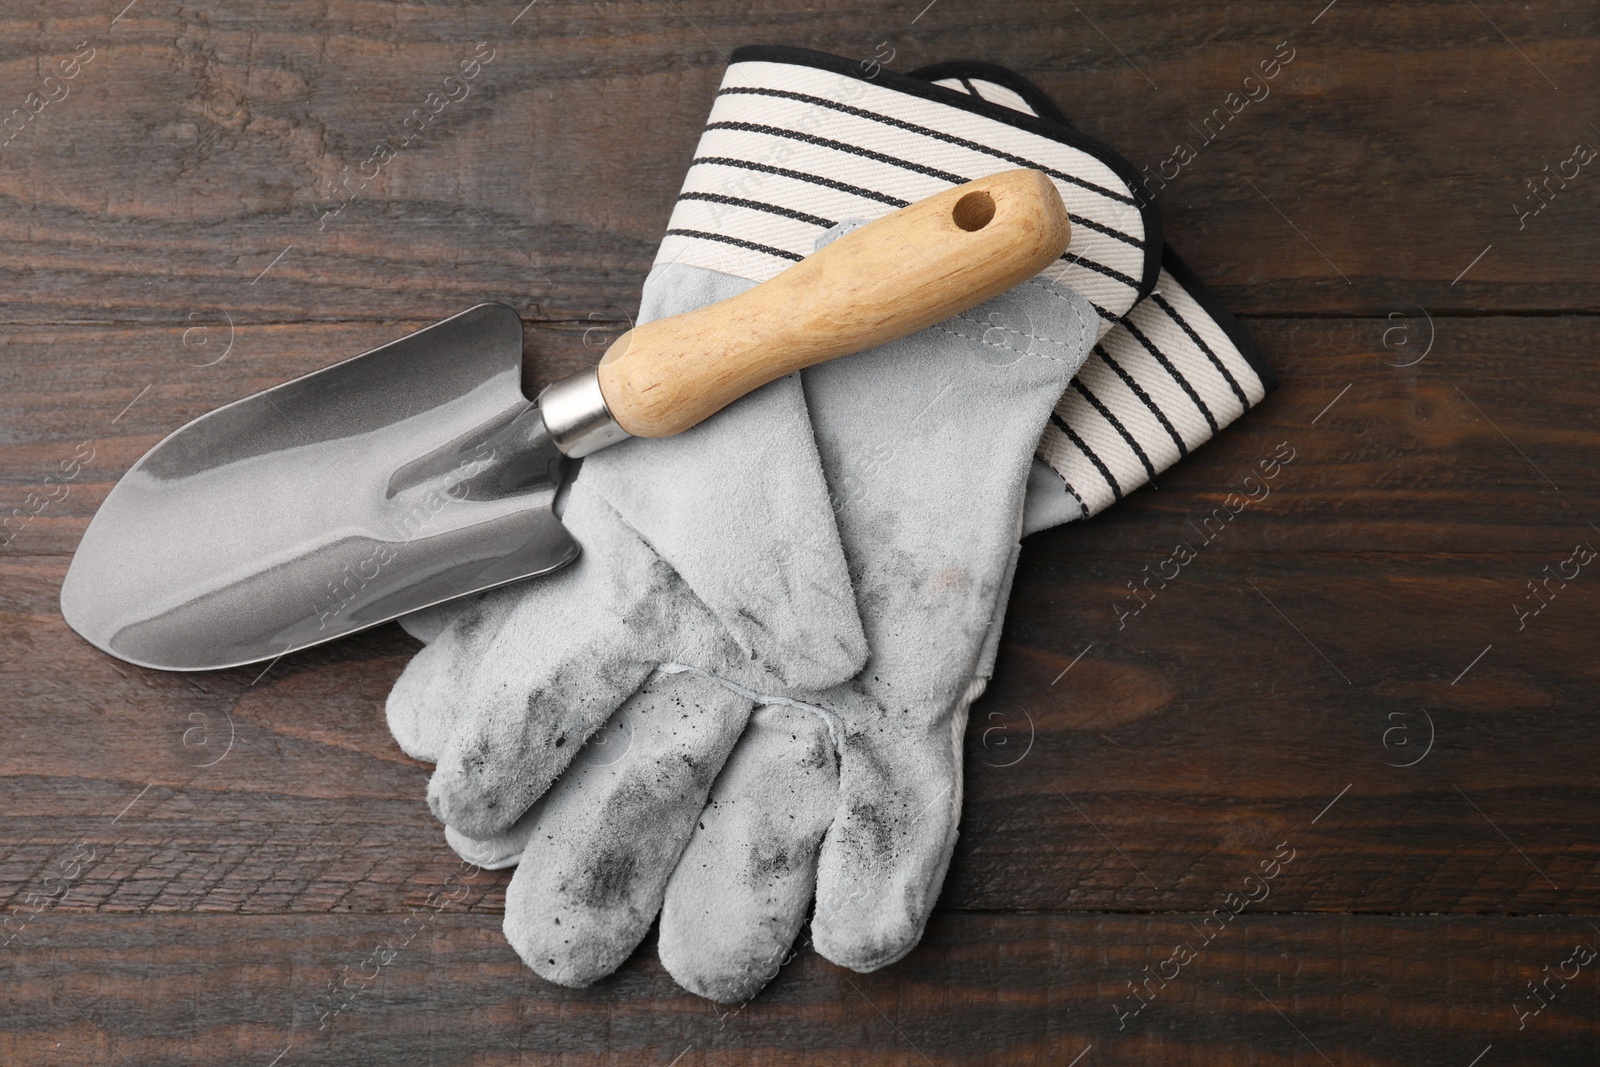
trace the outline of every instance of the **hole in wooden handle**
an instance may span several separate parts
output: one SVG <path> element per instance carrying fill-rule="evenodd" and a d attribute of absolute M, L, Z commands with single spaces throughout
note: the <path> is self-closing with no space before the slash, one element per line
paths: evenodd
<path fill-rule="evenodd" d="M 995 204 L 989 193 L 980 190 L 969 193 L 958 200 L 953 209 L 952 219 L 961 230 L 970 232 L 980 230 L 994 218 Z"/>

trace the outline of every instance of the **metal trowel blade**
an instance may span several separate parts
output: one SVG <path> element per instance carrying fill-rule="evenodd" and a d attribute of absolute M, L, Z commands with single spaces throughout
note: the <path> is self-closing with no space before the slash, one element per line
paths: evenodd
<path fill-rule="evenodd" d="M 169 435 L 136 463 L 110 492 L 86 531 L 62 586 L 61 609 L 72 629 L 109 654 L 142 666 L 172 670 L 214 669 L 275 658 L 443 601 L 556 569 L 577 557 L 578 547 L 551 509 L 564 472 L 564 458 L 549 441 L 540 413 L 520 389 L 522 330 L 517 312 L 502 304 L 483 304 L 405 338 L 208 413 Z"/>

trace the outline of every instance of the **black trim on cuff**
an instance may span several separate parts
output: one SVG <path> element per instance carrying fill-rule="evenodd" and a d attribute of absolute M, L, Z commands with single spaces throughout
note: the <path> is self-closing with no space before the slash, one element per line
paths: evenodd
<path fill-rule="evenodd" d="M 1227 335 L 1261 380 L 1267 393 L 1273 392 L 1278 386 L 1277 376 L 1260 351 L 1254 339 L 1244 327 L 1215 297 L 1194 271 L 1167 245 L 1162 258 L 1162 266 L 1186 291 Z"/>
<path fill-rule="evenodd" d="M 955 77 L 966 82 L 973 77 L 1003 86 L 1018 94 L 1039 117 L 1070 127 L 1071 123 L 1049 97 L 1035 84 L 1008 68 L 983 61 L 954 60 L 936 63 L 913 70 L 906 76 L 931 82 Z"/>
<path fill-rule="evenodd" d="M 1160 219 L 1151 199 L 1140 195 L 1139 176 L 1132 164 L 1108 146 L 1069 125 L 1038 88 L 1005 68 L 983 63 L 949 62 L 920 70 L 941 69 L 940 77 L 959 77 L 958 69 L 1007 86 L 1034 105 L 1036 100 L 1044 102 L 1037 117 L 976 96 L 937 85 L 921 77 L 880 68 L 875 76 L 867 77 L 858 62 L 827 53 L 792 46 L 756 45 L 737 48 L 728 60 L 730 65 L 742 62 L 772 62 L 817 68 L 883 86 L 892 90 L 972 112 L 1086 152 L 1104 163 L 1121 179 L 1139 211 L 1144 228 L 1144 266 L 1134 303 L 1146 298 L 1157 284 L 1163 246 Z"/>

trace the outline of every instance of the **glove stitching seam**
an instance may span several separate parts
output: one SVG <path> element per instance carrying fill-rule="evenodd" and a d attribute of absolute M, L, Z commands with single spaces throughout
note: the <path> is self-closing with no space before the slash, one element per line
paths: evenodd
<path fill-rule="evenodd" d="M 788 706 L 819 717 L 825 725 L 836 752 L 844 750 L 842 725 L 835 714 L 822 707 L 788 697 L 772 694 L 764 694 L 735 682 L 694 666 L 674 662 L 661 664 L 657 669 L 657 673 L 692 673 L 718 684 L 742 697 L 758 704 Z"/>
<path fill-rule="evenodd" d="M 989 347 L 1015 352 L 1017 350 L 1009 345 L 968 336 L 941 324 L 935 324 L 932 328 L 959 338 Z M 1033 335 L 1032 340 L 1064 347 L 1068 344 L 1064 340 Z M 1057 362 L 1063 362 L 1063 357 L 1053 356 L 1043 352 L 1030 351 L 1021 354 L 1026 355 L 1035 355 Z M 987 329 L 1004 328 L 978 322 L 961 316 L 962 320 Z"/>

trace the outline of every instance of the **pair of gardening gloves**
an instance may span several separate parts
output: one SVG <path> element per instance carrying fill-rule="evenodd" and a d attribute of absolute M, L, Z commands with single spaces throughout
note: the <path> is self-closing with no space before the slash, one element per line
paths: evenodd
<path fill-rule="evenodd" d="M 1161 245 L 1156 218 L 1126 161 L 1073 130 L 1034 86 L 1002 68 L 959 62 L 902 76 L 801 49 L 755 48 L 735 52 L 643 293 L 640 322 L 703 307 L 758 284 L 853 227 L 959 183 L 1020 166 L 1049 174 L 1072 216 L 1072 246 L 1049 270 L 991 301 L 905 339 L 775 381 L 678 438 L 628 441 L 585 459 L 561 507 L 583 556 L 561 572 L 412 615 L 404 625 L 425 643 L 388 697 L 389 728 L 407 754 L 437 764 L 427 797 L 458 854 L 485 867 L 518 866 L 507 891 L 505 934 L 522 959 L 551 982 L 582 987 L 617 969 L 660 917 L 659 957 L 683 988 L 722 1003 L 750 997 L 774 976 L 807 919 L 819 953 L 860 972 L 898 961 L 918 942 L 949 863 L 961 808 L 963 735 L 969 707 L 989 677 L 1022 534 L 1093 515 L 1177 460 L 1264 397 L 1271 377 L 1236 324 Z"/>

